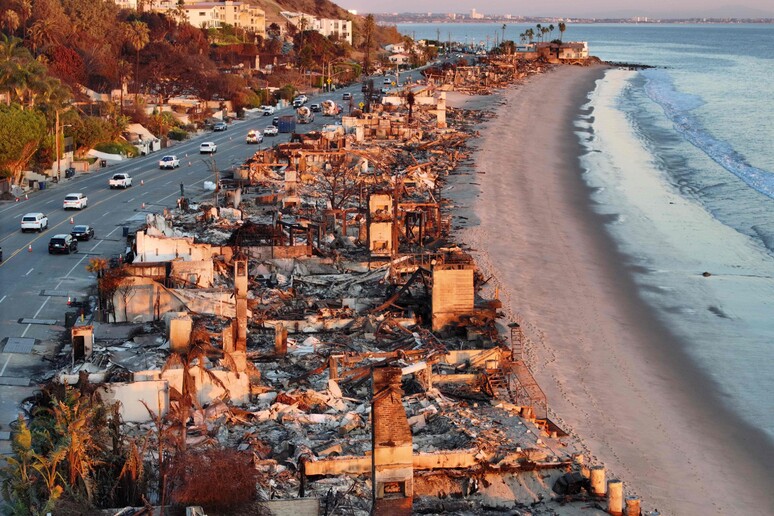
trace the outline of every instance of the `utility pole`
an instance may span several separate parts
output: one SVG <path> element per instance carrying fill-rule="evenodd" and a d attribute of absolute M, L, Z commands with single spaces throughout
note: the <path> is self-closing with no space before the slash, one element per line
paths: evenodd
<path fill-rule="evenodd" d="M 57 108 L 55 111 L 55 148 L 57 164 L 57 182 L 61 180 L 61 166 L 60 151 L 59 128 L 59 111 Z"/>

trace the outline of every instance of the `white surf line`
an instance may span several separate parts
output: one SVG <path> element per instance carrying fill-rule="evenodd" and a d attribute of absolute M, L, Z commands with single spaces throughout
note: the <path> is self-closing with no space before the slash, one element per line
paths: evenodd
<path fill-rule="evenodd" d="M 25 275 L 25 277 L 29 275 L 34 269 L 35 268 L 31 268 Z"/>
<path fill-rule="evenodd" d="M 66 278 L 82 263 L 82 261 L 88 257 L 88 255 L 84 255 L 70 270 L 55 287 L 55 290 L 58 290 L 61 285 Z M 39 314 L 51 298 L 49 295 L 43 302 L 40 307 L 34 315 L 32 319 L 36 319 Z M 20 337 L 25 337 L 26 334 L 32 325 L 33 324 L 29 323 Z"/>

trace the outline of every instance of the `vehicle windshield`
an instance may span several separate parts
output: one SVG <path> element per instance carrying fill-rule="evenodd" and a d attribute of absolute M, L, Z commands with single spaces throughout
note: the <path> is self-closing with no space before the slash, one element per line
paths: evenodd
<path fill-rule="evenodd" d="M 23 217 L 23 219 L 21 220 L 28 222 L 33 222 L 37 220 L 37 218 L 33 216 L 29 217 Z"/>
<path fill-rule="evenodd" d="M 74 226 L 73 230 L 76 232 L 83 232 L 87 231 L 88 227 L 89 226 L 80 225 L 76 225 L 78 226 Z"/>
<path fill-rule="evenodd" d="M 65 200 L 78 200 L 78 196 L 76 195 L 69 195 L 65 197 Z"/>

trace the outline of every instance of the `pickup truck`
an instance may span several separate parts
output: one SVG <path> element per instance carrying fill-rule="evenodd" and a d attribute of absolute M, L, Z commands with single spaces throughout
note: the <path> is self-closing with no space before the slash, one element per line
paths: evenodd
<path fill-rule="evenodd" d="M 109 182 L 109 187 L 112 189 L 117 188 L 121 188 L 125 189 L 132 186 L 132 178 L 126 173 L 118 173 L 113 175 Z"/>

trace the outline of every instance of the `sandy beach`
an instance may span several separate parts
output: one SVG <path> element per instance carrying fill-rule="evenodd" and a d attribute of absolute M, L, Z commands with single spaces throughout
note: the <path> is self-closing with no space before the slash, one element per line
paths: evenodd
<path fill-rule="evenodd" d="M 480 128 L 481 136 L 472 143 L 476 149 L 473 176 L 461 176 L 450 182 L 451 197 L 467 218 L 455 218 L 459 240 L 468 245 L 485 273 L 493 275 L 489 295 L 497 287 L 508 318 L 521 324 L 529 338 L 529 363 L 548 399 L 552 419 L 584 445 L 591 463 L 606 465 L 609 477 L 624 480 L 625 496 L 636 495 L 643 498 L 643 509 L 674 515 L 739 514 L 774 514 L 774 497 L 765 464 L 771 460 L 771 445 L 760 432 L 741 423 L 718 402 L 714 384 L 688 360 L 677 341 L 660 325 L 639 298 L 625 261 L 603 228 L 605 220 L 593 212 L 578 160 L 581 151 L 574 121 L 605 68 L 561 67 L 490 97 L 467 97 L 451 94 L 448 103 L 472 108 L 490 106 L 498 115 Z"/>

